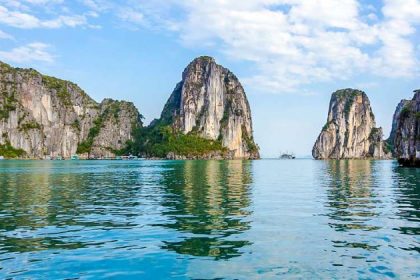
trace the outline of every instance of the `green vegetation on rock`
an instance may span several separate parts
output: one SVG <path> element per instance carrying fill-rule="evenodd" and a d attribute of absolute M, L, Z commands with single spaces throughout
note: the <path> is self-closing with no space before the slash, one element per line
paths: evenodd
<path fill-rule="evenodd" d="M 245 126 L 242 126 L 242 138 L 243 140 L 246 144 L 249 152 L 253 154 L 256 153 L 258 153 L 259 149 L 257 145 L 255 143 L 252 138 L 250 138 L 246 132 L 246 130 Z"/>
<path fill-rule="evenodd" d="M 348 117 L 350 113 L 352 107 L 354 103 L 357 96 L 363 96 L 364 92 L 360 91 L 361 90 L 349 89 L 344 89 L 334 92 L 333 94 L 336 98 L 340 102 L 344 101 L 344 112 L 346 115 L 346 117 Z"/>
<path fill-rule="evenodd" d="M 381 129 L 373 127 L 371 130 L 371 132 L 369 138 L 369 139 L 374 140 L 374 139 L 379 137 L 382 138 Z"/>
<path fill-rule="evenodd" d="M 400 113 L 400 118 L 405 119 L 409 117 L 410 117 L 411 111 L 411 110 L 410 106 L 406 105 L 408 106 L 404 106 Z"/>
<path fill-rule="evenodd" d="M 90 153 L 95 139 L 100 133 L 102 127 L 104 127 L 107 122 L 112 121 L 119 122 L 121 110 L 135 114 L 138 114 L 133 104 L 129 102 L 106 99 L 101 105 L 104 109 L 100 115 L 94 120 L 93 125 L 89 131 L 87 139 L 79 143 L 78 147 L 76 152 L 79 154 Z M 110 147 L 102 147 L 108 150 L 117 155 L 121 155 L 126 154 L 133 153 L 134 148 L 134 144 L 132 141 L 128 141 L 122 149 L 114 149 Z M 140 113 L 137 120 L 132 122 L 132 132 L 137 131 L 139 126 L 141 127 L 141 120 L 143 117 Z M 80 130 L 80 124 L 77 119 L 72 125 L 73 128 Z"/>
<path fill-rule="evenodd" d="M 26 153 L 25 151 L 21 149 L 17 149 L 13 147 L 9 141 L 6 141 L 6 143 L 1 145 L 0 146 L 0 156 L 4 156 L 6 158 L 18 158 L 23 157 L 27 154 Z"/>
<path fill-rule="evenodd" d="M 174 153 L 175 155 L 189 157 L 201 157 L 214 152 L 227 153 L 227 149 L 223 147 L 221 141 L 216 141 L 203 138 L 193 132 L 186 134 L 175 132 L 170 126 L 158 123 L 154 126 L 145 128 L 138 129 L 135 134 L 135 141 L 132 145 L 132 154 L 141 154 L 150 157 L 155 157 L 164 158 L 169 153 Z"/>
<path fill-rule="evenodd" d="M 25 123 L 20 125 L 19 130 L 22 131 L 26 132 L 32 129 L 41 129 L 41 125 L 35 121 L 30 121 L 32 122 Z"/>
<path fill-rule="evenodd" d="M 92 147 L 95 137 L 99 135 L 100 130 L 103 125 L 103 117 L 102 115 L 93 121 L 93 126 L 89 131 L 87 139 L 78 144 L 77 151 L 78 154 L 89 153 L 91 152 Z"/>
<path fill-rule="evenodd" d="M 72 105 L 71 99 L 71 95 L 68 90 L 68 81 L 66 81 L 52 77 L 44 75 L 42 75 L 42 81 L 45 86 L 50 89 L 54 89 L 56 92 L 57 96 L 62 104 L 67 107 Z"/>
<path fill-rule="evenodd" d="M 386 154 L 387 152 L 387 154 L 392 152 L 394 148 L 394 145 L 393 145 L 387 141 L 384 141 L 383 150 Z"/>
<path fill-rule="evenodd" d="M 344 89 L 334 92 L 334 94 L 337 98 L 338 99 L 342 100 L 344 98 L 354 99 L 355 97 L 363 94 L 363 92 L 359 90 L 353 89 L 347 88 L 349 89 Z"/>
<path fill-rule="evenodd" d="M 2 96 L 0 100 L 0 106 L 1 104 L 0 111 L 0 120 L 7 120 L 9 117 L 9 113 L 12 111 L 16 110 L 17 106 L 17 101 L 15 98 L 14 94 L 10 95 L 9 96 L 7 92 L 3 92 Z"/>
<path fill-rule="evenodd" d="M 327 130 L 329 127 L 331 123 L 334 123 L 331 121 L 329 121 L 323 126 L 322 131 L 327 131 Z"/>
<path fill-rule="evenodd" d="M 80 121 L 77 119 L 75 119 L 73 123 L 72 122 L 71 127 L 75 130 L 80 132 L 81 128 L 80 125 Z"/>

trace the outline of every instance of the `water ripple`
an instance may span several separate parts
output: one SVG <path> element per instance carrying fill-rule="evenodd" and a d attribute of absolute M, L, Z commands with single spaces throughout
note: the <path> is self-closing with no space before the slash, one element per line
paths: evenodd
<path fill-rule="evenodd" d="M 420 170 L 399 168 L 395 161 L 324 161 L 298 160 L 290 161 L 263 160 L 259 161 L 68 161 L 0 161 L 0 277 L 20 279 L 106 279 L 111 278 L 132 279 L 264 279 L 293 278 L 308 279 L 331 278 L 372 279 L 420 277 L 419 267 L 420 255 Z"/>

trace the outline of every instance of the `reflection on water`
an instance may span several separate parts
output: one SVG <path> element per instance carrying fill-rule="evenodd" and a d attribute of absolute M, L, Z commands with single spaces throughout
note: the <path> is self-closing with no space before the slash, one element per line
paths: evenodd
<path fill-rule="evenodd" d="M 373 217 L 379 215 L 376 208 L 381 202 L 380 198 L 376 195 L 372 186 L 372 161 L 328 161 L 327 174 L 329 175 L 327 192 L 328 198 L 326 202 L 326 207 L 331 211 L 327 214 L 331 219 L 330 225 L 338 231 L 365 230 L 376 230 L 380 228 L 369 223 Z"/>
<path fill-rule="evenodd" d="M 64 161 L 0 161 L 0 278 L 32 279 L 105 278 L 132 279 L 213 279 L 350 278 L 355 279 L 418 278 L 420 257 L 420 169 L 402 169 L 393 161 L 324 161 L 298 160 L 292 161 L 263 160 L 259 161 Z"/>
<path fill-rule="evenodd" d="M 392 278 L 398 276 L 394 271 L 404 266 L 407 270 L 415 269 L 418 267 L 409 262 L 403 265 L 390 259 L 385 261 L 383 256 L 389 253 L 391 249 L 399 248 L 409 252 L 407 256 L 415 256 L 419 249 L 418 243 L 420 199 L 419 184 L 419 172 L 415 169 L 403 169 L 395 165 L 384 165 L 383 162 L 358 160 L 360 161 L 327 161 L 326 173 L 323 179 L 326 186 L 327 199 L 324 204 L 327 211 L 326 215 L 330 218 L 328 225 L 341 234 L 335 236 L 331 241 L 334 247 L 333 252 L 338 248 L 344 249 L 341 259 L 341 263 L 349 263 L 345 258 L 361 259 L 371 264 L 368 271 Z M 402 234 L 415 235 L 414 239 L 398 235 L 394 230 L 399 230 Z M 403 226 L 395 227 L 398 223 Z"/>
<path fill-rule="evenodd" d="M 418 235 L 420 228 L 418 223 L 420 220 L 420 194 L 419 169 L 414 169 L 402 168 L 394 165 L 391 174 L 388 170 L 380 170 L 381 166 L 376 161 L 329 161 L 327 171 L 329 176 L 328 199 L 326 202 L 327 207 L 330 211 L 327 215 L 332 219 L 330 225 L 338 231 L 348 231 L 354 234 L 354 230 L 371 231 L 377 231 L 388 225 L 381 222 L 381 216 L 388 211 L 389 203 L 393 203 L 396 207 L 394 210 L 395 217 L 389 218 L 405 221 L 412 226 L 405 226 L 394 228 L 400 231 L 404 234 L 413 235 Z M 355 244 L 368 249 L 375 249 L 379 246 L 370 246 L 367 244 Z M 392 189 L 384 190 L 387 187 L 393 187 Z M 418 251 L 419 247 L 411 248 Z M 389 197 L 392 190 L 392 199 Z M 385 182 L 387 178 L 390 182 Z M 346 245 L 352 245 L 347 242 Z"/>
<path fill-rule="evenodd" d="M 13 252 L 17 251 L 21 252 L 54 249 L 74 249 L 100 244 L 96 241 L 86 242 L 74 240 L 60 234 L 62 231 L 67 234 L 73 230 L 78 231 L 84 227 L 117 228 L 130 226 L 129 222 L 112 215 L 113 210 L 120 216 L 130 217 L 137 214 L 124 211 L 119 211 L 117 207 L 133 207 L 138 203 L 131 200 L 136 195 L 136 189 L 131 187 L 136 184 L 137 174 L 133 173 L 123 178 L 110 167 L 109 171 L 105 170 L 99 170 L 94 166 L 86 170 L 79 170 L 78 166 L 63 164 L 58 166 L 52 162 L 26 162 L 22 164 L 16 163 L 20 168 L 11 168 L 2 173 L 0 195 L 0 213 L 1 217 L 0 232 L 5 232 L 0 238 L 0 246 L 2 250 Z M 116 184 L 120 188 L 115 188 Z"/>
<path fill-rule="evenodd" d="M 399 168 L 395 168 L 395 176 L 394 180 L 396 185 L 397 185 L 395 202 L 398 204 L 398 209 L 396 213 L 400 218 L 409 222 L 409 225 L 400 226 L 395 229 L 401 231 L 401 233 L 409 235 L 419 236 L 420 232 L 420 228 L 419 224 L 420 220 L 420 173 L 418 169 L 412 169 L 397 167 Z M 410 249 L 416 250 L 420 253 L 420 247 L 418 243 L 416 246 Z"/>
<path fill-rule="evenodd" d="M 251 243 L 246 240 L 228 240 L 229 236 L 243 232 L 249 228 L 249 222 L 243 219 L 250 214 L 248 207 L 250 203 L 250 185 L 251 181 L 250 170 L 251 162 L 235 161 L 202 161 L 198 162 L 186 161 L 175 165 L 174 169 L 164 174 L 161 182 L 167 194 L 162 204 L 167 209 L 161 214 L 170 217 L 169 223 L 163 224 L 164 227 L 177 230 L 183 233 L 181 240 L 170 242 L 165 242 L 164 249 L 172 250 L 178 253 L 196 256 L 209 256 L 218 259 L 228 258 L 240 255 L 239 249 Z"/>

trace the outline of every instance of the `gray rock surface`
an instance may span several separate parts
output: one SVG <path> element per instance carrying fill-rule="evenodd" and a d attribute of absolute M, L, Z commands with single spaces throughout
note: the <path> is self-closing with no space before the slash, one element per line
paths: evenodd
<path fill-rule="evenodd" d="M 67 158 L 76 153 L 80 143 L 92 140 L 91 147 L 91 155 L 98 156 L 113 155 L 112 150 L 117 150 L 122 148 L 128 140 L 132 138 L 131 132 L 133 127 L 141 125 L 139 113 L 132 103 L 107 100 L 99 104 L 92 99 L 74 83 L 43 75 L 32 69 L 14 68 L 0 61 L 0 144 L 8 143 L 15 148 L 24 150 L 29 158 L 40 158 L 60 156 Z M 103 114 L 107 109 L 111 107 L 118 111 L 115 119 L 113 114 Z M 100 121 L 97 133 L 92 133 L 92 129 Z"/>
<path fill-rule="evenodd" d="M 389 138 L 388 137 L 387 142 L 390 146 L 392 150 L 394 146 L 397 129 L 400 118 L 400 115 L 402 110 L 406 105 L 410 103 L 410 100 L 404 100 L 406 99 L 402 100 L 401 100 L 399 104 L 397 106 L 393 116 L 392 126 Z"/>
<path fill-rule="evenodd" d="M 390 152 L 386 150 L 386 145 L 382 139 L 382 128 L 376 128 L 375 118 L 371 108 L 369 99 L 365 93 L 361 91 L 352 89 L 344 89 L 334 92 L 331 98 L 327 122 L 319 135 L 313 148 L 312 154 L 315 159 L 362 159 L 367 158 L 386 159 L 391 157 Z"/>
<path fill-rule="evenodd" d="M 401 109 L 399 117 L 397 120 L 397 124 L 394 141 L 394 152 L 400 163 L 407 166 L 420 166 L 420 90 L 416 90 L 413 99 L 410 101 L 405 103 L 404 107 Z"/>

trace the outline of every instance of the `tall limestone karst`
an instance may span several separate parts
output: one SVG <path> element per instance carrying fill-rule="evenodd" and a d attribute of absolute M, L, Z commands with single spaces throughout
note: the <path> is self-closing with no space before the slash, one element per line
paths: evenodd
<path fill-rule="evenodd" d="M 376 128 L 375 118 L 371 108 L 369 99 L 365 93 L 361 91 L 352 89 L 344 89 L 333 92 L 330 103 L 327 122 L 323 128 L 313 148 L 312 154 L 315 159 L 358 159 L 369 158 L 384 159 L 392 157 L 387 149 L 385 142 L 382 139 L 382 128 Z"/>
<path fill-rule="evenodd" d="M 182 81 L 177 84 L 163 110 L 159 123 L 169 124 L 175 133 L 180 133 L 184 135 L 195 135 L 205 139 L 218 142 L 227 152 L 222 155 L 223 158 L 235 158 L 254 159 L 259 158 L 259 152 L 253 138 L 252 121 L 250 107 L 244 89 L 236 76 L 227 69 L 217 64 L 212 57 L 203 56 L 195 59 L 187 66 L 182 75 Z"/>
<path fill-rule="evenodd" d="M 43 158 L 47 156 L 60 156 L 67 158 L 76 153 L 94 156 L 111 156 L 118 150 L 123 149 L 127 141 L 132 140 L 132 132 L 134 128 L 141 126 L 140 115 L 132 103 L 107 99 L 99 104 L 92 99 L 74 83 L 43 75 L 32 69 L 13 68 L 7 64 L 0 62 L 0 153 L 10 157 L 16 156 L 34 158 Z"/>
<path fill-rule="evenodd" d="M 395 131 L 394 144 L 394 153 L 400 163 L 407 166 L 420 166 L 420 90 L 415 90 L 413 99 L 411 101 L 405 102 L 404 106 L 401 110 L 399 116 L 395 121 L 397 124 Z"/>

